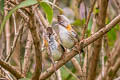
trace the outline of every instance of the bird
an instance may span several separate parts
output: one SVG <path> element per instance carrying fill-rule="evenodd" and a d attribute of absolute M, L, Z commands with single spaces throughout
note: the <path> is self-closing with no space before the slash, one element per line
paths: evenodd
<path fill-rule="evenodd" d="M 46 32 L 46 33 L 43 39 L 44 39 L 44 43 L 47 48 L 48 52 L 48 56 L 50 59 L 54 68 L 55 74 L 57 78 L 57 74 L 56 69 L 57 71 L 55 64 L 55 63 L 63 58 L 64 58 L 64 54 L 65 50 L 63 46 L 56 40 L 56 36 L 54 31 L 53 31 L 52 27 L 47 27 Z"/>
<path fill-rule="evenodd" d="M 79 38 L 77 34 L 72 27 L 70 23 L 70 20 L 66 17 L 63 15 L 59 15 L 57 16 L 58 22 L 58 24 L 56 24 L 59 28 L 59 35 L 61 42 L 63 45 L 65 47 L 71 49 L 69 48 L 73 48 L 73 47 L 79 40 Z"/>
<path fill-rule="evenodd" d="M 64 47 L 70 49 L 75 45 L 75 41 L 71 35 L 70 37 L 70 34 L 65 27 L 61 26 L 60 24 L 56 24 L 56 26 L 57 26 L 59 30 L 59 35 L 58 33 L 59 37 L 59 38 L 61 42 L 61 43 L 63 46 Z"/>
<path fill-rule="evenodd" d="M 57 42 L 55 34 L 53 31 L 52 27 L 47 27 L 46 32 L 47 30 L 47 34 L 48 40 L 45 40 L 45 44 L 48 48 L 49 47 L 50 52 L 54 60 L 55 61 L 56 61 L 60 60 L 65 50 L 63 46 L 58 42 Z"/>

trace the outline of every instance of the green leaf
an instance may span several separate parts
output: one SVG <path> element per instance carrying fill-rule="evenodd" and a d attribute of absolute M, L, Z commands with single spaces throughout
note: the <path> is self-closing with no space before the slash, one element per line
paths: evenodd
<path fill-rule="evenodd" d="M 35 0 L 26 0 L 22 2 L 16 6 L 9 12 L 7 16 L 5 16 L 0 28 L 0 35 L 2 31 L 6 22 L 10 17 L 12 14 L 13 13 L 18 9 L 24 7 L 30 6 L 36 4 L 38 2 Z"/>
<path fill-rule="evenodd" d="M 117 37 L 116 32 L 120 30 L 120 27 L 118 23 L 114 28 L 113 28 L 107 33 L 108 39 L 108 44 L 111 46 L 113 46 L 115 41 Z"/>
<path fill-rule="evenodd" d="M 18 79 L 21 80 L 31 80 L 28 78 L 20 78 L 22 79 Z"/>
<path fill-rule="evenodd" d="M 108 75 L 108 76 L 112 76 L 113 74 L 113 70 L 111 68 Z"/>
<path fill-rule="evenodd" d="M 40 2 L 40 5 L 43 9 L 45 13 L 49 23 L 51 24 L 53 16 L 53 10 L 49 4 L 45 2 Z"/>
<path fill-rule="evenodd" d="M 72 25 L 77 26 L 83 26 L 85 23 L 85 19 L 82 20 L 79 19 L 75 20 L 72 24 Z"/>

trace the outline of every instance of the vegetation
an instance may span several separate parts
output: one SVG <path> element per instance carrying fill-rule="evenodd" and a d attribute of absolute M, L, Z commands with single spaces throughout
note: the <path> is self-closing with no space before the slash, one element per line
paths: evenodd
<path fill-rule="evenodd" d="M 120 27 L 120 0 L 0 0 L 0 80 L 119 80 L 120 78 L 120 69 L 119 71 L 120 65 Z"/>

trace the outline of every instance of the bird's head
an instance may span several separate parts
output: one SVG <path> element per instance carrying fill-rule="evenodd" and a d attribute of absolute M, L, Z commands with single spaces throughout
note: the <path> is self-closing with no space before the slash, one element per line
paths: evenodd
<path fill-rule="evenodd" d="M 65 16 L 63 15 L 59 15 L 57 16 L 58 22 L 58 23 L 64 27 L 69 31 L 72 29 L 69 19 Z"/>

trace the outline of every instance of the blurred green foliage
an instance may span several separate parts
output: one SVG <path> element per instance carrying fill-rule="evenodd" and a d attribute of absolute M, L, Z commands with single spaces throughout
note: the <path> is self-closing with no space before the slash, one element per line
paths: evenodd
<path fill-rule="evenodd" d="M 113 46 L 114 43 L 116 39 L 116 33 L 119 29 L 120 31 L 119 25 L 118 23 L 115 27 L 110 30 L 107 34 L 108 38 L 108 42 L 109 46 Z"/>
<path fill-rule="evenodd" d="M 0 12 L 3 16 L 4 10 L 4 0 L 0 0 Z"/>
<path fill-rule="evenodd" d="M 31 79 L 30 78 L 32 77 L 32 73 L 30 72 L 27 73 L 27 78 Z"/>
<path fill-rule="evenodd" d="M 79 20 L 81 19 L 79 19 L 75 20 L 72 24 L 72 25 L 77 26 L 78 26 L 82 27 L 85 23 L 85 19 Z"/>
<path fill-rule="evenodd" d="M 91 30 L 93 22 L 92 19 L 90 19 L 88 25 L 87 34 L 88 38 L 91 34 Z"/>
<path fill-rule="evenodd" d="M 62 76 L 62 80 L 77 80 L 72 76 L 68 79 L 68 78 L 70 75 L 65 69 L 63 66 L 62 68 L 60 68 Z"/>

